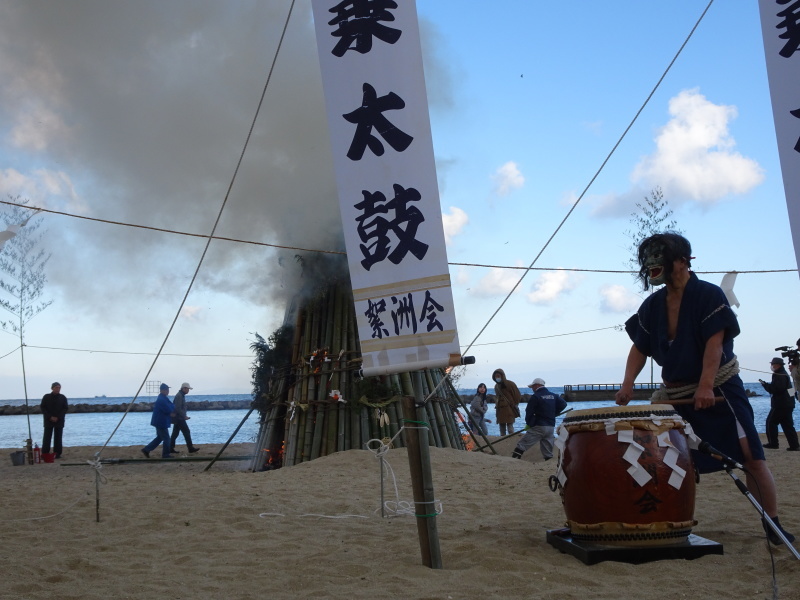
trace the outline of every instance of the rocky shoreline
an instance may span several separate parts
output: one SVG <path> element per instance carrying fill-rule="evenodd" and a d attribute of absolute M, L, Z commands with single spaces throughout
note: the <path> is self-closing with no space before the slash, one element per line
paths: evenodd
<path fill-rule="evenodd" d="M 220 410 L 250 409 L 252 400 L 224 400 L 222 401 L 187 402 L 187 411 Z M 68 414 L 126 412 L 130 403 L 115 403 L 113 404 L 75 404 L 69 406 Z M 0 416 L 26 415 L 26 407 L 22 405 L 0 406 Z M 130 412 L 151 412 L 153 408 L 153 402 L 137 402 L 131 407 Z M 29 405 L 28 414 L 41 414 L 41 409 L 38 403 L 34 405 Z"/>

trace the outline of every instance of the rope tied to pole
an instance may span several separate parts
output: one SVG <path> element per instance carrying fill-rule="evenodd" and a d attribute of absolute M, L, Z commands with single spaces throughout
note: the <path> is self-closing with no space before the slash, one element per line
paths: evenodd
<path fill-rule="evenodd" d="M 429 423 L 419 421 L 410 421 L 403 419 L 404 423 L 412 423 L 418 426 L 402 426 L 391 439 L 371 439 L 365 443 L 365 448 L 372 453 L 380 461 L 381 471 L 381 504 L 380 508 L 382 516 L 386 516 L 386 512 L 391 516 L 401 516 L 405 515 L 417 517 L 432 518 L 443 512 L 442 504 L 440 500 L 413 502 L 400 500 L 396 477 L 392 467 L 386 460 L 386 455 L 390 450 L 395 439 L 400 436 L 404 429 L 430 429 Z M 391 475 L 396 500 L 383 500 L 383 479 L 384 469 Z M 428 504 L 433 505 L 434 513 L 417 514 L 416 504 Z"/>

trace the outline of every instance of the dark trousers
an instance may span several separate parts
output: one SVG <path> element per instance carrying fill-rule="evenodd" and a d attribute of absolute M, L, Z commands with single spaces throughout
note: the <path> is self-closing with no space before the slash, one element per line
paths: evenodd
<path fill-rule="evenodd" d="M 778 426 L 780 425 L 786 437 L 789 448 L 798 448 L 800 445 L 793 421 L 792 415 L 794 407 L 794 399 L 790 406 L 773 407 L 768 414 L 766 422 L 766 430 L 768 443 L 774 446 L 778 446 Z"/>
<path fill-rule="evenodd" d="M 179 434 L 182 433 L 183 435 L 188 449 L 192 449 L 194 447 L 192 442 L 190 430 L 186 420 L 176 418 L 172 428 L 171 439 L 171 448 L 174 448 Z"/>
<path fill-rule="evenodd" d="M 53 439 L 53 452 L 58 456 L 60 456 L 62 452 L 62 440 L 63 426 L 62 424 L 45 421 L 44 426 L 44 433 L 41 453 L 49 453 L 51 445 L 51 436 Z"/>

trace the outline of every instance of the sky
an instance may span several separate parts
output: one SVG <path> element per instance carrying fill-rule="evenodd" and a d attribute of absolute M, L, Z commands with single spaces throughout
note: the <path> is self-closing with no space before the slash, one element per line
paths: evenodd
<path fill-rule="evenodd" d="M 551 385 L 620 382 L 630 342 L 620 326 L 642 301 L 641 289 L 630 274 L 599 272 L 629 269 L 631 216 L 645 196 L 660 186 L 678 225 L 691 242 L 699 276 L 719 284 L 724 271 L 796 270 L 776 273 L 740 273 L 735 286 L 741 329 L 735 345 L 746 382 L 766 374 L 776 346 L 791 345 L 800 337 L 800 290 L 775 139 L 757 3 L 716 0 L 646 106 L 593 182 L 594 177 L 700 17 L 706 2 L 569 2 L 417 0 L 434 146 L 449 260 L 451 269 L 460 343 L 477 361 L 460 375 L 459 386 L 475 387 L 499 367 L 522 387 L 538 376 Z M 215 235 L 246 241 L 334 251 L 343 247 L 310 2 L 296 1 L 246 152 L 231 185 L 292 2 L 181 0 L 161 1 L 77 0 L 67 3 L 1 0 L 0 5 L 0 199 L 25 198 L 31 205 L 80 216 L 204 235 L 209 235 L 227 196 Z M 24 358 L 28 397 L 40 398 L 57 379 L 67 397 L 133 396 L 145 380 L 192 384 L 196 394 L 249 393 L 253 335 L 268 336 L 282 321 L 287 301 L 297 291 L 299 271 L 292 251 L 229 241 L 212 241 L 161 356 L 148 373 L 194 276 L 206 242 L 202 239 L 45 213 L 43 247 L 51 253 L 44 296 L 54 302 L 26 326 Z M 0 331 L 0 400 L 25 397 L 18 337 Z M 527 266 L 539 258 L 501 310 L 501 303 L 524 272 L 502 267 Z"/>

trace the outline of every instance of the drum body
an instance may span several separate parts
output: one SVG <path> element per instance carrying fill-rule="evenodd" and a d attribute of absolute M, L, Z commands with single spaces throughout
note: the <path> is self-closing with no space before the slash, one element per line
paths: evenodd
<path fill-rule="evenodd" d="M 561 494 L 568 525 L 573 539 L 602 545 L 631 546 L 669 545 L 685 542 L 695 522 L 694 513 L 696 475 L 688 448 L 684 421 L 670 405 L 640 405 L 571 411 L 562 424 L 558 434 L 563 446 L 559 461 L 559 475 Z"/>

